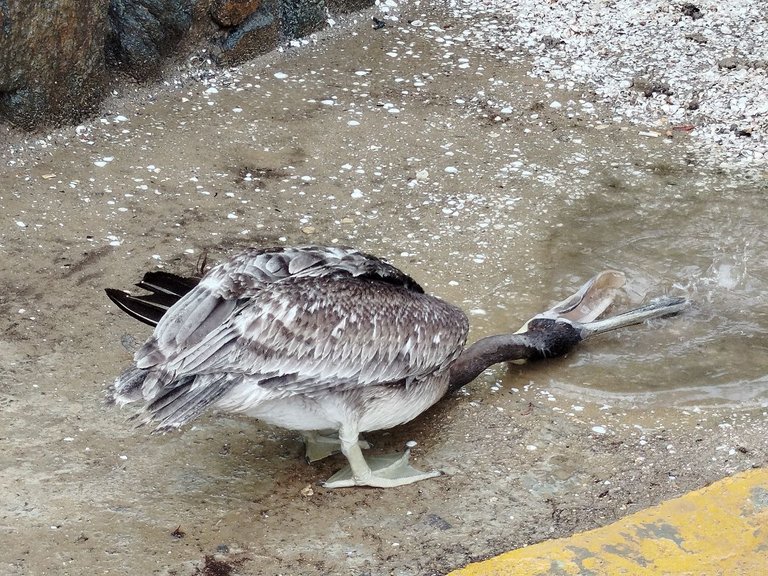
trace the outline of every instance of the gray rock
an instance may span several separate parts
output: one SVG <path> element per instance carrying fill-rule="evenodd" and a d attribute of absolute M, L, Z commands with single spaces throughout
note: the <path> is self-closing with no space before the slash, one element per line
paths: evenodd
<path fill-rule="evenodd" d="M 668 83 L 650 78 L 639 76 L 632 79 L 632 88 L 637 91 L 642 92 L 646 97 L 650 97 L 655 93 L 666 95 L 668 96 L 673 94 L 673 91 Z"/>
<path fill-rule="evenodd" d="M 691 40 L 700 44 L 707 44 L 707 39 L 702 33 L 696 32 L 685 34 L 685 38 Z"/>
<path fill-rule="evenodd" d="M 681 12 L 686 16 L 692 18 L 690 19 L 697 20 L 703 18 L 704 14 L 698 6 L 694 4 L 690 3 L 684 3 L 680 8 Z"/>
<path fill-rule="evenodd" d="M 284 38 L 289 39 L 299 38 L 310 34 L 324 27 L 326 20 L 326 4 L 325 0 L 280 0 L 282 24 L 282 33 Z"/>
<path fill-rule="evenodd" d="M 15 2 L 0 0 L 0 116 L 25 129 L 76 121 L 97 106 L 104 94 L 107 80 L 104 53 L 104 43 L 107 32 L 107 0 L 27 0 Z"/>
<path fill-rule="evenodd" d="M 729 70 L 738 68 L 744 66 L 745 63 L 743 59 L 738 57 L 726 57 L 718 60 L 718 67 L 722 69 L 727 69 Z"/>
<path fill-rule="evenodd" d="M 110 66 L 123 70 L 139 80 L 144 80 L 158 73 L 163 63 L 163 58 L 171 54 L 192 24 L 192 12 L 196 0 L 110 0 L 109 12 L 110 32 L 107 41 L 107 60 Z"/>
<path fill-rule="evenodd" d="M 220 64 L 233 65 L 274 49 L 281 41 L 304 37 L 324 27 L 326 23 L 328 6 L 326 0 L 262 0 L 258 4 L 258 8 L 234 27 L 223 27 L 217 59 Z M 214 19 L 220 23 L 234 19 L 219 17 Z M 223 8 L 229 3 L 225 1 L 217 4 Z M 369 6 L 371 1 L 365 0 Z M 221 9 L 216 12 L 221 15 Z"/>

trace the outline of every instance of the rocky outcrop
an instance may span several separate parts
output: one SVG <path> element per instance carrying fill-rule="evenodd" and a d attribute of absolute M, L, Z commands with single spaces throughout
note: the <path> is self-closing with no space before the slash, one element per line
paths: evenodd
<path fill-rule="evenodd" d="M 48 124 L 73 122 L 92 111 L 102 99 L 107 81 L 104 51 L 108 25 L 105 17 L 109 0 L 0 0 L 0 116 L 23 128 L 29 129 Z"/>
<path fill-rule="evenodd" d="M 280 42 L 307 35 L 325 26 L 328 14 L 356 10 L 372 5 L 374 0 L 0 0 L 0 118 L 27 129 L 77 121 L 92 112 L 101 100 L 109 83 L 115 81 L 116 73 L 126 73 L 141 81 L 157 77 L 162 71 L 168 59 L 202 47 L 221 64 L 236 64 L 275 48 Z"/>

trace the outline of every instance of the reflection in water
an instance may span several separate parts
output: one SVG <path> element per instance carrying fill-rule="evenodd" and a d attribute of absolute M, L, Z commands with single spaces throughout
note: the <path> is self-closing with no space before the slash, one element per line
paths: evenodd
<path fill-rule="evenodd" d="M 648 175 L 636 184 L 623 184 L 615 177 L 564 218 L 560 234 L 553 241 L 551 268 L 561 271 L 584 271 L 587 276 L 596 261 L 625 272 L 628 278 L 626 300 L 618 305 L 624 308 L 665 292 L 691 297 L 695 307 L 678 318 L 654 322 L 653 327 L 628 329 L 588 343 L 563 363 L 550 367 L 535 367 L 532 375 L 543 383 L 574 395 L 595 394 L 632 401 L 674 403 L 681 405 L 721 403 L 768 405 L 768 241 L 764 232 L 768 227 L 768 211 L 764 210 L 766 184 L 720 185 L 687 174 L 673 178 Z"/>

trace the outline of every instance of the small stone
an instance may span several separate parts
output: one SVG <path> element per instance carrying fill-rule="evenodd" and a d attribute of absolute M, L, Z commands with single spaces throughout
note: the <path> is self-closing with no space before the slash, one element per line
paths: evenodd
<path fill-rule="evenodd" d="M 718 67 L 721 69 L 726 69 L 730 70 L 735 69 L 743 65 L 743 60 L 739 58 L 735 57 L 727 57 L 718 61 Z"/>
<path fill-rule="evenodd" d="M 304 497 L 310 497 L 314 495 L 314 491 L 311 485 L 307 484 L 301 491 L 301 495 Z"/>
<path fill-rule="evenodd" d="M 684 3 L 680 9 L 682 14 L 695 20 L 701 19 L 705 16 L 697 5 L 690 3 Z"/>
<path fill-rule="evenodd" d="M 566 43 L 562 39 L 549 36 L 543 36 L 542 39 L 542 43 L 545 48 L 549 49 L 556 48 Z"/>
<path fill-rule="evenodd" d="M 689 33 L 685 35 L 685 38 L 691 40 L 700 44 L 704 44 L 708 42 L 707 38 L 702 34 L 700 33 Z"/>
<path fill-rule="evenodd" d="M 638 77 L 633 78 L 632 84 L 632 88 L 637 91 L 642 92 L 645 97 L 650 97 L 655 93 L 661 94 L 669 96 L 673 94 L 671 87 L 667 83 L 647 78 L 636 76 Z"/>

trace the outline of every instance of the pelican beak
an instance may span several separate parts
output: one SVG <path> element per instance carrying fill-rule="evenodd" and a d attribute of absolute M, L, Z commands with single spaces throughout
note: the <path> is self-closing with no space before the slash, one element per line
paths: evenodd
<path fill-rule="evenodd" d="M 541 318 L 562 319 L 575 323 L 589 323 L 598 318 L 613 302 L 619 291 L 624 285 L 626 281 L 625 275 L 621 272 L 613 270 L 607 270 L 601 272 L 593 277 L 587 282 L 574 294 L 545 311 L 528 320 L 516 333 L 525 333 L 528 329 L 528 325 L 532 320 Z"/>
<path fill-rule="evenodd" d="M 611 305 L 626 281 L 625 275 L 621 272 L 613 270 L 605 270 L 596 275 L 587 282 L 575 293 L 546 311 L 536 315 L 525 323 L 517 333 L 525 333 L 532 320 L 545 318 L 568 322 L 580 331 L 582 340 L 598 334 L 640 323 L 650 319 L 676 314 L 690 306 L 690 301 L 685 298 L 660 297 L 643 306 L 604 320 L 596 320 Z"/>
<path fill-rule="evenodd" d="M 646 305 L 603 320 L 596 321 L 575 325 L 581 329 L 582 340 L 592 336 L 628 326 L 642 323 L 647 320 L 676 314 L 691 306 L 689 299 L 681 297 L 658 297 Z"/>

